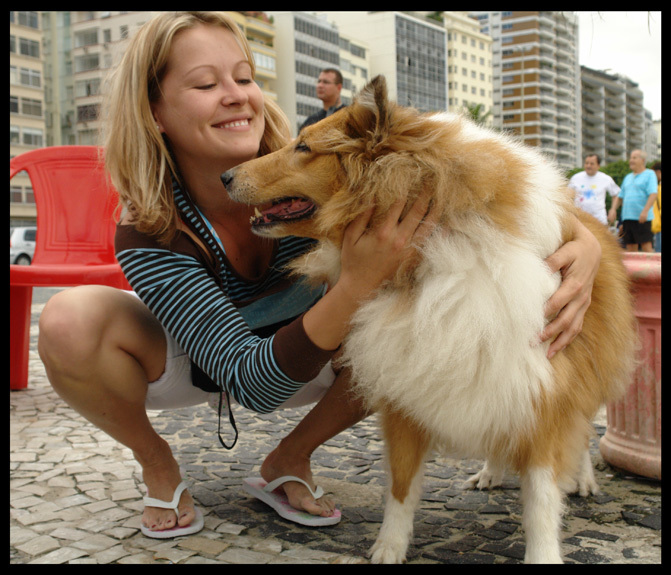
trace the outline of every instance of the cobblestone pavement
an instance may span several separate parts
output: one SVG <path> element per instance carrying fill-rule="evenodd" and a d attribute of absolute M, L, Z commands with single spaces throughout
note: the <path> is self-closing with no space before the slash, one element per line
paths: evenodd
<path fill-rule="evenodd" d="M 152 415 L 154 427 L 169 441 L 190 482 L 190 490 L 205 515 L 205 528 L 197 535 L 170 540 L 155 540 L 144 537 L 139 530 L 144 490 L 139 469 L 129 450 L 117 444 L 70 409 L 51 389 L 35 349 L 38 316 L 44 303 L 34 296 L 29 389 L 10 393 L 10 563 L 226 563 L 249 564 L 274 563 L 365 563 L 382 521 L 384 478 L 382 459 L 383 446 L 373 417 L 334 438 L 313 454 L 313 472 L 325 491 L 333 493 L 344 516 L 337 526 L 315 529 L 284 521 L 242 490 L 242 478 L 256 474 L 265 455 L 303 416 L 307 408 L 260 416 L 239 407 L 235 413 L 241 438 L 232 452 L 221 448 L 216 438 L 217 416 L 207 405 Z M 480 468 L 480 462 L 439 457 L 428 462 L 424 496 L 416 516 L 414 539 L 408 553 L 408 563 L 521 563 L 524 552 L 518 479 L 507 477 L 502 488 L 483 492 L 462 490 L 463 482 Z M 614 563 L 661 563 L 661 483 L 614 470 L 602 461 L 595 438 L 590 445 L 601 495 L 568 498 L 562 538 L 565 562 L 577 564 Z M 605 422 L 601 418 L 596 424 L 597 434 L 603 436 Z"/>

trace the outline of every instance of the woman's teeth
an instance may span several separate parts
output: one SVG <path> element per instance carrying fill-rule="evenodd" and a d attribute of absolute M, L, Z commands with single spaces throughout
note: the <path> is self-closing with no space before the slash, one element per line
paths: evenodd
<path fill-rule="evenodd" d="M 225 128 L 237 127 L 242 126 L 247 126 L 250 122 L 246 119 L 244 120 L 237 121 L 221 124 L 220 127 Z"/>

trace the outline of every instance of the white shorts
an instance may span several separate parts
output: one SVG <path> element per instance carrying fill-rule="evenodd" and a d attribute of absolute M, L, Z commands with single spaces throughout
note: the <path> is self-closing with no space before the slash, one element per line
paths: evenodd
<path fill-rule="evenodd" d="M 162 410 L 175 409 L 207 403 L 211 399 L 217 398 L 210 404 L 218 405 L 220 392 L 207 392 L 193 385 L 191 379 L 191 362 L 185 352 L 172 336 L 164 329 L 167 344 L 165 369 L 162 375 L 155 381 L 149 383 L 145 404 L 146 410 Z M 335 374 L 329 361 L 322 369 L 317 377 L 303 385 L 295 394 L 277 408 L 279 409 L 292 408 L 307 405 L 318 402 L 335 381 Z M 139 298 L 135 292 L 126 292 L 135 297 Z"/>

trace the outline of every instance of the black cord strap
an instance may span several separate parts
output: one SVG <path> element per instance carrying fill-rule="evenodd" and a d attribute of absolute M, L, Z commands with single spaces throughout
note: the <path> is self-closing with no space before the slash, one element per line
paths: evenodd
<path fill-rule="evenodd" d="M 229 400 L 228 393 L 222 389 L 220 392 L 218 412 L 218 438 L 220 442 L 223 447 L 229 450 L 233 449 L 238 439 L 238 431 L 233 415 L 230 401 Z M 233 442 L 230 446 L 226 444 L 223 440 L 221 436 L 221 414 L 223 407 L 223 397 L 225 393 L 226 399 L 226 403 L 229 415 L 229 421 L 235 433 L 235 436 Z"/>

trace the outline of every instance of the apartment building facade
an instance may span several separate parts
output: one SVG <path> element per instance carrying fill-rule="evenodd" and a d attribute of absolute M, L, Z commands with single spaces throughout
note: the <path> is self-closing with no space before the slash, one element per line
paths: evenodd
<path fill-rule="evenodd" d="M 480 117 L 486 117 L 485 125 L 493 124 L 492 54 L 492 37 L 481 32 L 478 21 L 472 18 L 465 12 L 442 12 L 442 18 L 447 34 L 448 111 L 456 113 L 460 113 L 470 108 L 480 105 Z"/>
<path fill-rule="evenodd" d="M 341 93 L 342 102 L 346 104 L 350 104 L 356 94 L 367 84 L 370 79 L 370 50 L 367 43 L 357 38 L 351 37 L 339 31 L 340 43 L 340 70 L 343 77 L 343 89 Z"/>
<path fill-rule="evenodd" d="M 399 11 L 377 12 L 353 12 L 336 11 L 323 13 L 342 33 L 365 42 L 370 48 L 370 65 L 371 75 L 383 74 L 386 78 L 390 98 L 405 106 L 412 106 L 422 111 L 441 111 L 447 109 L 447 54 L 446 31 L 441 23 Z"/>
<path fill-rule="evenodd" d="M 278 12 L 268 12 L 274 20 L 276 31 L 276 47 L 281 56 L 278 60 L 278 103 L 289 118 L 293 134 L 297 135 L 298 129 L 309 116 L 323 109 L 323 102 L 316 97 L 316 84 L 321 70 L 328 68 L 338 69 L 343 77 L 343 87 L 341 93 L 341 99 L 344 104 L 350 104 L 354 96 L 369 80 L 370 52 L 367 42 L 357 37 L 344 33 L 322 13 L 296 12 L 292 11 Z"/>
<path fill-rule="evenodd" d="M 578 63 L 578 20 L 571 12 L 519 11 L 483 12 L 470 13 L 480 21 L 481 32 L 492 36 L 494 111 L 494 124 L 501 129 L 515 133 L 525 144 L 538 147 L 562 167 L 570 168 L 581 164 L 582 147 L 581 122 L 576 111 L 580 110 L 581 96 L 580 69 Z"/>
<path fill-rule="evenodd" d="M 276 102 L 278 101 L 277 86 L 278 77 L 277 70 L 277 54 L 275 46 L 276 28 L 270 17 L 266 13 L 259 11 L 241 11 L 239 12 L 227 12 L 242 30 L 249 43 L 254 59 L 256 70 L 255 81 L 260 87 L 266 99 L 270 99 Z"/>
<path fill-rule="evenodd" d="M 10 11 L 10 158 L 23 152 L 46 145 L 46 128 L 44 94 L 45 87 L 41 14 L 35 11 Z M 36 214 L 31 182 L 24 172 L 12 179 L 10 186 L 10 222 L 14 225 L 34 225 Z"/>
<path fill-rule="evenodd" d="M 288 117 L 293 135 L 297 134 L 298 129 L 307 117 L 323 109 L 323 105 L 316 95 L 316 82 L 321 70 L 325 68 L 340 68 L 340 41 L 337 29 L 330 23 L 312 14 L 288 11 L 280 12 L 273 11 L 268 13 L 274 20 L 276 32 L 276 49 L 281 55 L 277 63 L 278 81 L 278 103 Z"/>
<path fill-rule="evenodd" d="M 622 76 L 592 69 L 581 66 L 583 140 L 582 145 L 584 154 L 597 153 L 605 164 L 626 159 L 631 150 L 644 147 L 644 130 L 645 124 L 642 93 L 633 82 Z"/>

